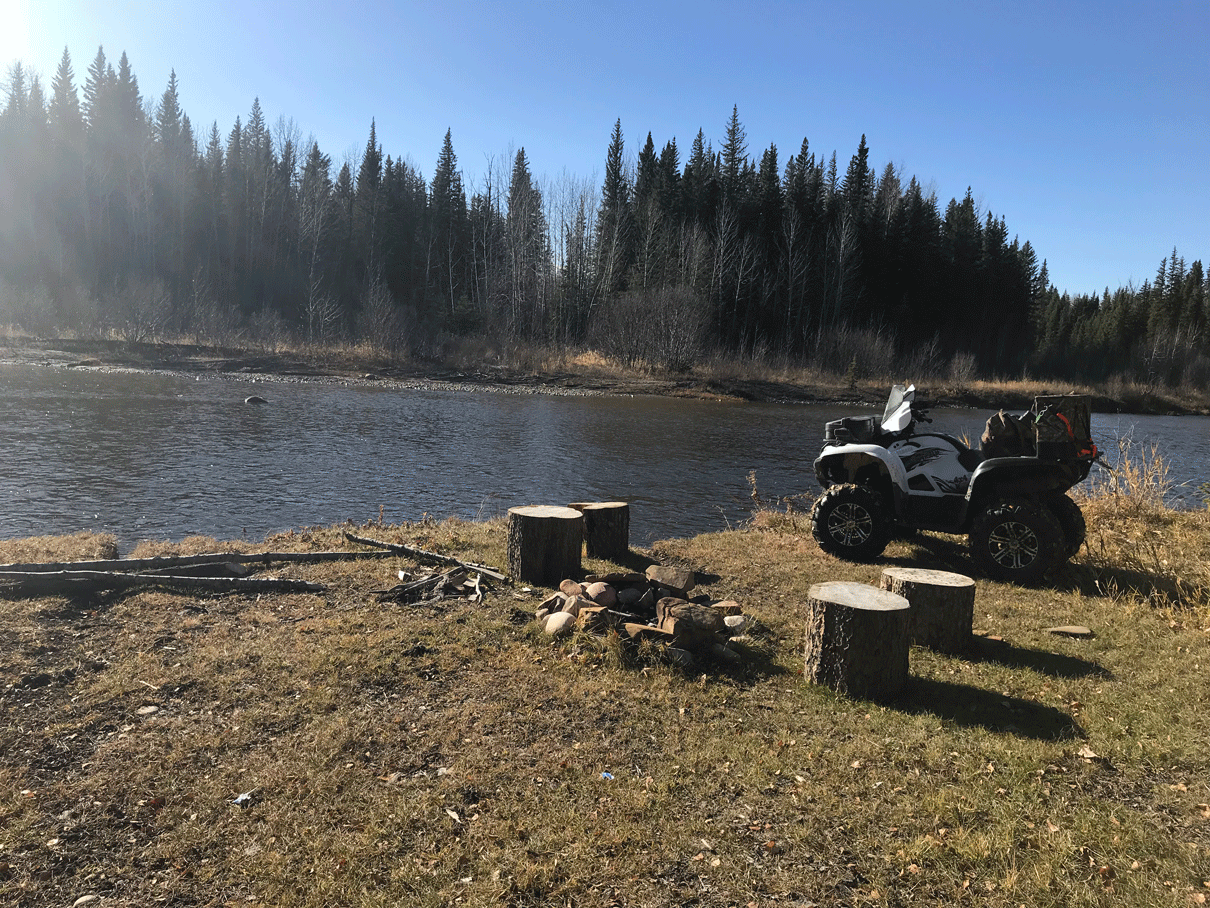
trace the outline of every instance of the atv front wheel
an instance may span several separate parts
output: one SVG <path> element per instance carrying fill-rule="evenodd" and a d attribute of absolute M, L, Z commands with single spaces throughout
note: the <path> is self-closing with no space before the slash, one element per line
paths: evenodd
<path fill-rule="evenodd" d="M 1068 495 L 1056 492 L 1046 496 L 1045 503 L 1058 520 L 1061 525 L 1065 542 L 1066 556 L 1070 558 L 1076 555 L 1086 538 L 1086 523 L 1080 507 Z"/>
<path fill-rule="evenodd" d="M 1039 581 L 1065 559 L 1066 545 L 1063 528 L 1059 520 L 1049 509 L 1026 502 L 999 502 L 989 507 L 976 517 L 969 539 L 972 558 L 982 571 L 994 580 L 1028 585 Z"/>
<path fill-rule="evenodd" d="M 822 550 L 829 554 L 851 561 L 869 561 L 880 555 L 890 540 L 891 526 L 880 497 L 877 493 L 865 487 L 851 484 L 843 484 L 828 488 L 814 504 L 811 516 L 813 535 Z"/>

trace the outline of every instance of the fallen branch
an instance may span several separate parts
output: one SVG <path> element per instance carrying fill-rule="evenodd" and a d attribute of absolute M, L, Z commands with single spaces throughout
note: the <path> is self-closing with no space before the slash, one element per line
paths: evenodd
<path fill-rule="evenodd" d="M 356 535 L 346 531 L 342 534 L 348 540 L 355 543 L 383 548 L 393 553 L 400 554 L 406 554 L 418 559 L 459 566 L 499 581 L 503 581 L 507 579 L 503 573 L 495 569 L 474 563 L 462 561 L 452 556 L 432 552 L 404 544 L 386 542 Z"/>
<path fill-rule="evenodd" d="M 298 580 L 267 578 L 198 577 L 164 575 L 132 574 L 116 572 L 82 570 L 78 571 L 34 572 L 0 571 L 0 595 L 15 596 L 42 595 L 61 592 L 75 593 L 125 589 L 143 586 L 158 586 L 173 589 L 202 589 L 226 592 L 295 592 L 318 593 L 327 590 L 324 585 Z"/>
<path fill-rule="evenodd" d="M 379 601 L 392 600 L 406 603 L 418 601 L 423 598 L 437 598 L 450 592 L 450 587 L 455 587 L 457 592 L 461 592 L 461 588 L 467 577 L 467 569 L 459 567 L 443 573 L 434 575 L 398 585 L 387 590 L 375 591 Z"/>
<path fill-rule="evenodd" d="M 141 559 L 125 559 L 67 562 L 50 562 L 0 565 L 0 572 L 46 573 L 64 571 L 128 571 L 143 572 L 173 567 L 208 564 L 219 562 L 243 564 L 280 563 L 300 563 L 390 557 L 391 552 L 377 551 L 320 551 L 316 552 L 272 552 L 247 554 L 237 553 L 213 553 L 188 556 L 165 556 Z"/>

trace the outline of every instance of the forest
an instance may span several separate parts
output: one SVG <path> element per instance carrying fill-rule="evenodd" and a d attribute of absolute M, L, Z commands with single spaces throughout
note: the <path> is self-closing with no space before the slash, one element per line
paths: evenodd
<path fill-rule="evenodd" d="M 269 123 L 258 101 L 224 133 L 216 122 L 199 132 L 181 107 L 175 72 L 158 97 L 145 97 L 124 52 L 115 66 L 100 48 L 79 83 L 66 48 L 49 87 L 19 62 L 9 68 L 0 117 L 0 331 L 35 335 L 190 340 L 203 344 L 326 347 L 363 344 L 392 359 L 438 357 L 449 342 L 468 337 L 597 351 L 625 366 L 683 372 L 708 354 L 808 365 L 838 373 L 891 371 L 963 377 L 1043 377 L 1098 382 L 1114 378 L 1156 386 L 1205 388 L 1210 382 L 1210 284 L 1200 259 L 1189 264 L 1175 248 L 1144 285 L 1075 296 L 1057 292 L 1037 251 L 968 193 L 943 205 L 916 177 L 873 166 L 864 136 L 845 165 L 803 144 L 782 160 L 776 145 L 752 154 L 735 107 L 717 149 L 700 129 L 685 152 L 673 138 L 657 150 L 649 131 L 637 154 L 628 152 L 620 120 L 609 135 L 600 186 L 575 177 L 538 181 L 523 150 L 467 181 L 447 131 L 429 179 L 405 155 L 385 155 L 373 121 L 361 155 L 336 163 L 289 118 Z"/>

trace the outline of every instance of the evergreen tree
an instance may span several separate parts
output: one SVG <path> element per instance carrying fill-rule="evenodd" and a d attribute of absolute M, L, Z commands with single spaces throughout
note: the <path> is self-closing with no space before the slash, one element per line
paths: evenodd
<path fill-rule="evenodd" d="M 453 318 L 466 290 L 465 271 L 468 228 L 466 197 L 452 142 L 452 133 L 447 129 L 430 189 L 430 234 L 434 250 L 433 284 L 449 315 Z"/>
<path fill-rule="evenodd" d="M 633 212 L 631 206 L 631 187 L 625 170 L 623 134 L 620 119 L 615 122 L 607 155 L 600 210 L 597 217 L 597 233 L 595 243 L 596 277 L 603 294 L 607 295 L 624 288 L 626 274 L 633 260 Z"/>

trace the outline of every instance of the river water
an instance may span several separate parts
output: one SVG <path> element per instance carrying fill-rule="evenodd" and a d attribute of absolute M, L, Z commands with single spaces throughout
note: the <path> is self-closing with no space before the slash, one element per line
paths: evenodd
<path fill-rule="evenodd" d="M 259 540 L 272 531 L 381 518 L 391 523 L 431 516 L 491 517 L 515 505 L 622 499 L 631 503 L 631 540 L 636 544 L 737 526 L 751 512 L 749 473 L 766 500 L 818 492 L 812 469 L 826 420 L 868 412 L 849 406 L 759 404 L 647 397 L 602 397 L 411 389 L 387 385 L 114 371 L 0 364 L 0 539 L 88 530 L 115 533 L 124 550 L 140 539 L 178 540 L 193 534 Z M 1181 502 L 1200 504 L 1195 487 L 1210 480 L 1210 418 L 1097 415 L 1093 418 L 1093 438 L 1114 458 L 1121 437 L 1138 446 L 1160 445 Z M 989 413 L 975 410 L 936 410 L 932 428 L 977 439 Z M 243 403 L 250 394 L 266 398 L 263 406 Z"/>

